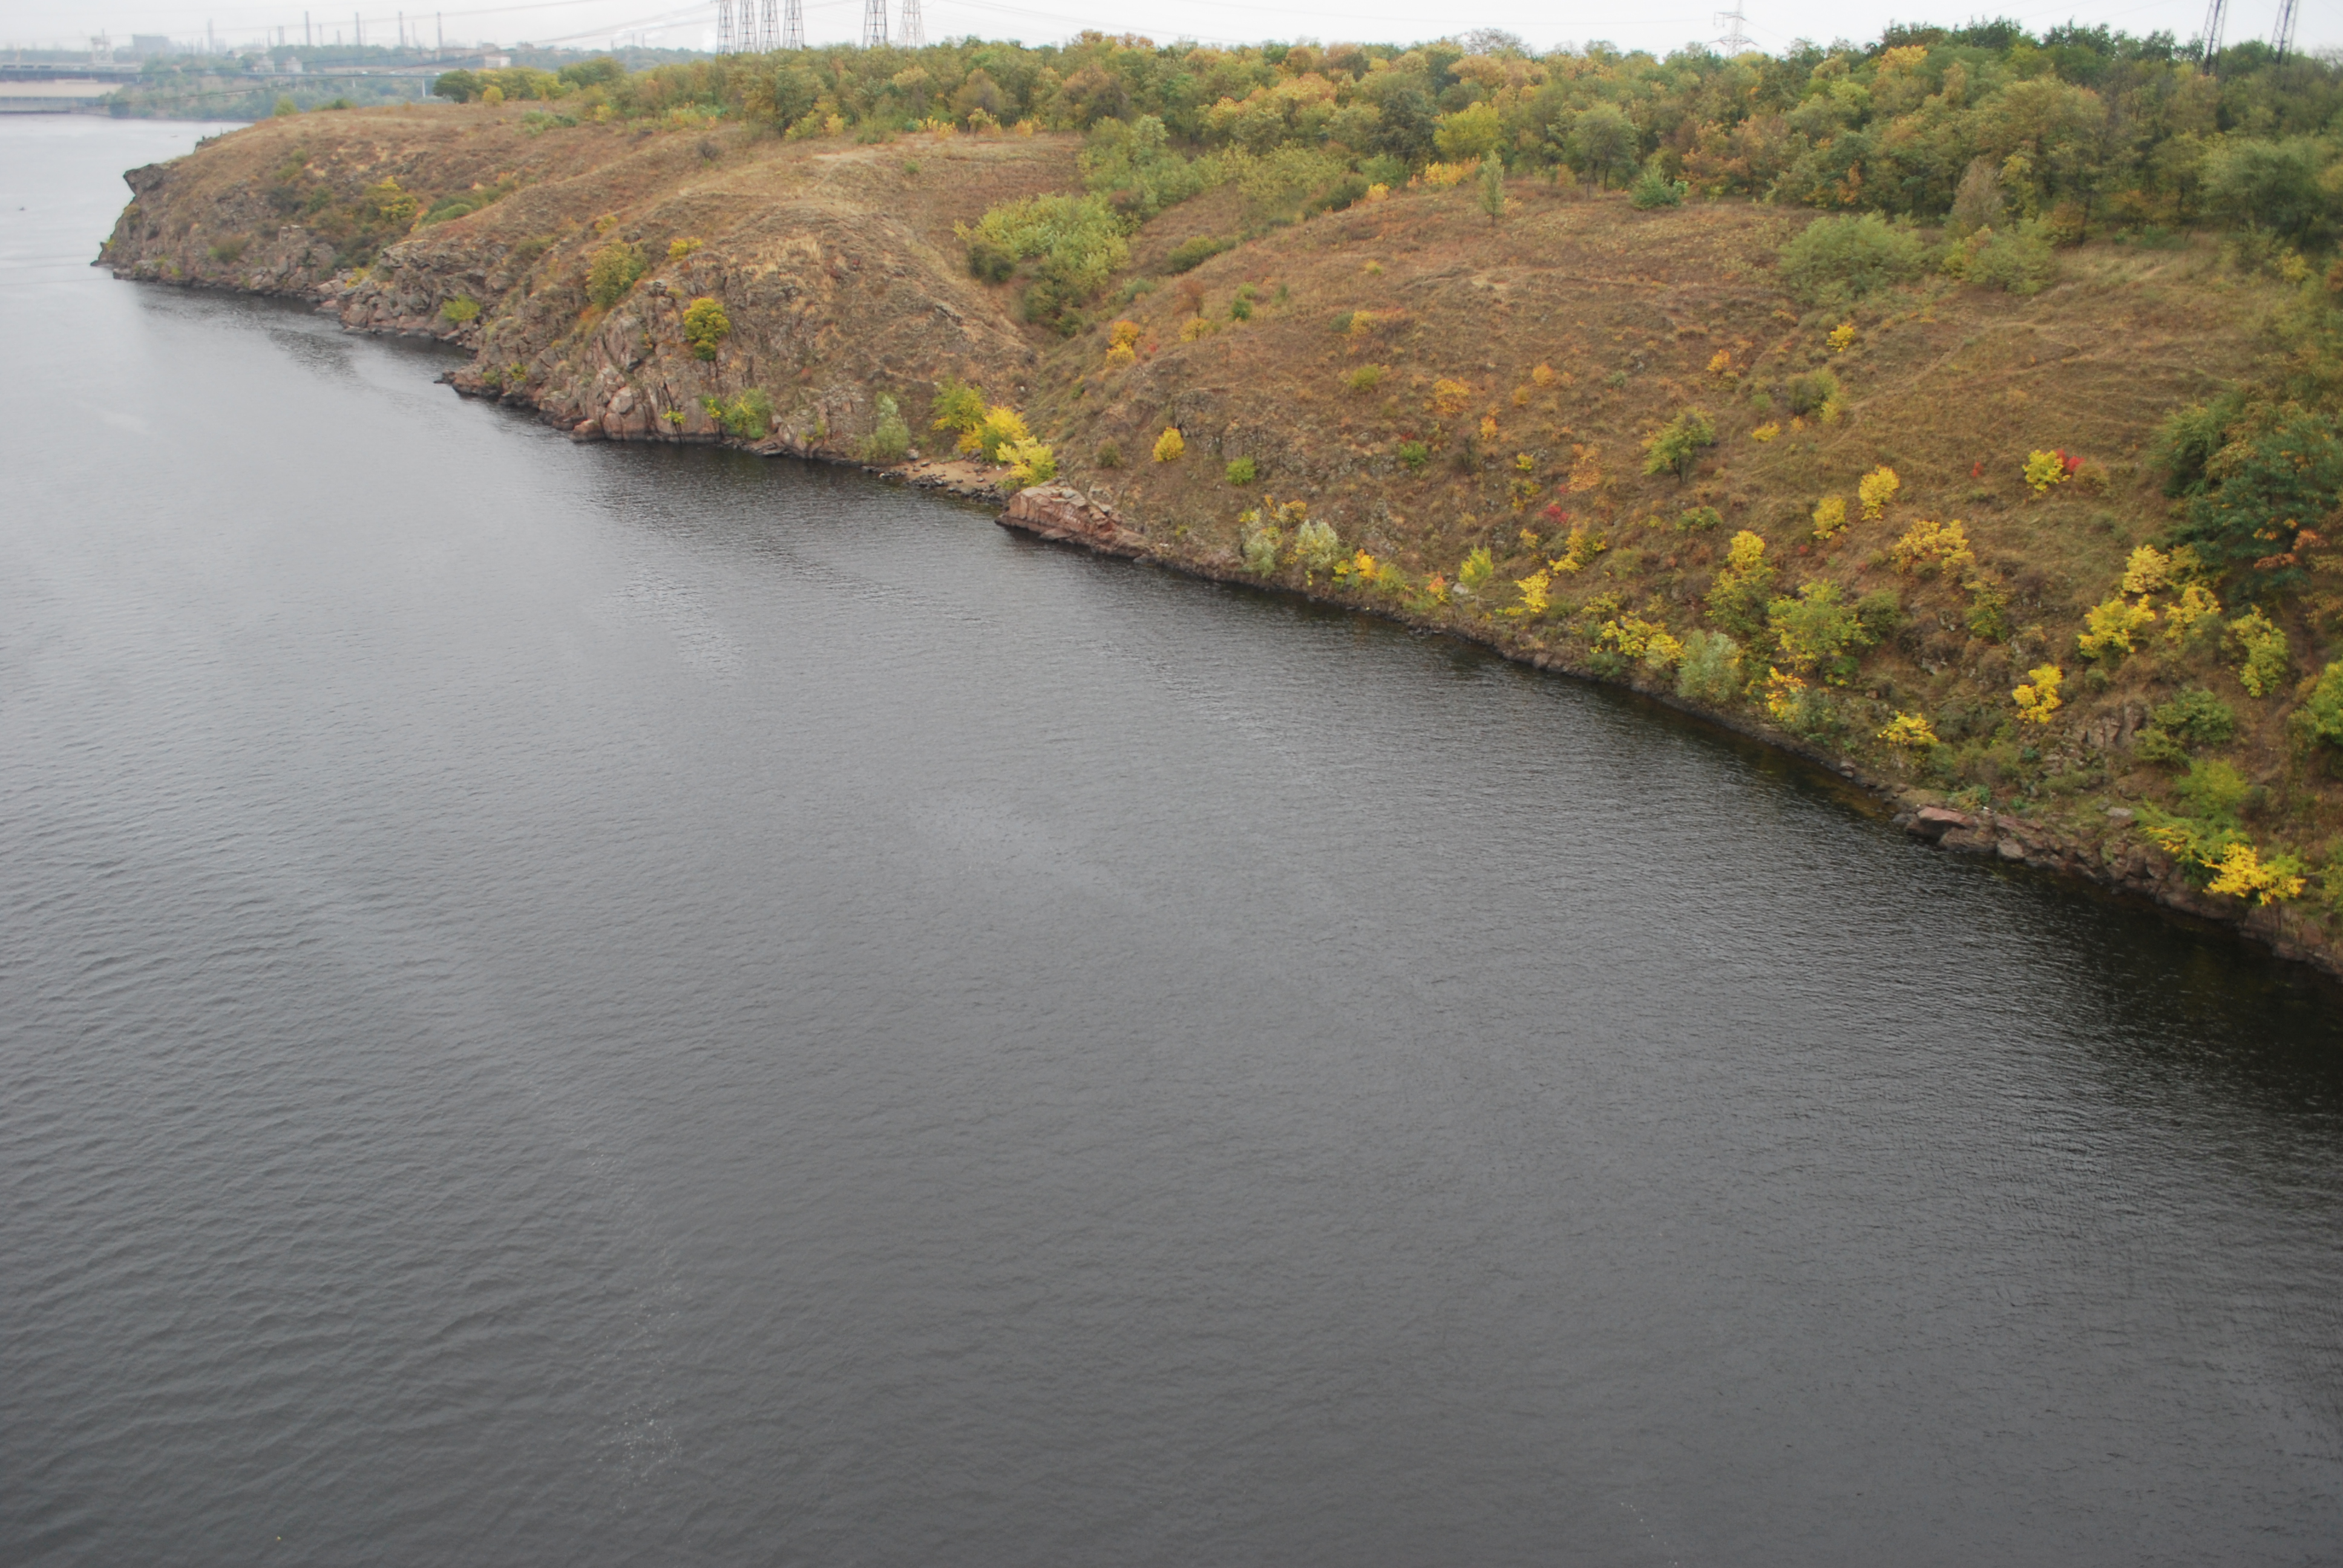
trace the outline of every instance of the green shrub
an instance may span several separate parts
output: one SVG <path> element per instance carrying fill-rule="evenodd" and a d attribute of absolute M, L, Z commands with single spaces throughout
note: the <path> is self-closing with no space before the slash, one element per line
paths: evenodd
<path fill-rule="evenodd" d="M 967 256 L 968 269 L 972 276 L 988 283 L 998 284 L 1006 282 L 1014 273 L 1018 259 L 1009 249 L 990 241 L 980 240 L 970 245 Z"/>
<path fill-rule="evenodd" d="M 1420 473 L 1427 465 L 1430 454 L 1428 446 L 1421 440 L 1411 439 L 1401 442 L 1396 449 L 1396 456 L 1401 464 L 1412 473 Z"/>
<path fill-rule="evenodd" d="M 1335 529 L 1323 520 L 1311 519 L 1302 523 L 1296 531 L 1293 543 L 1293 558 L 1311 574 L 1324 574 L 1334 565 L 1342 551 L 1342 545 Z"/>
<path fill-rule="evenodd" d="M 2309 696 L 2290 721 L 2298 735 L 2309 744 L 2322 743 L 2343 749 L 2343 662 L 2328 663 Z"/>
<path fill-rule="evenodd" d="M 1162 265 L 1164 272 L 1174 274 L 1184 273 L 1214 256 L 1235 247 L 1240 242 L 1235 236 L 1199 236 L 1182 242 L 1167 255 Z"/>
<path fill-rule="evenodd" d="M 1333 332 L 1338 336 L 1349 335 L 1356 317 L 1356 312 L 1353 310 L 1345 310 L 1336 314 L 1332 319 L 1331 326 Z"/>
<path fill-rule="evenodd" d="M 1257 576 L 1266 578 L 1274 573 L 1282 539 L 1280 530 L 1272 525 L 1254 528 L 1242 536 L 1240 551 L 1247 568 Z"/>
<path fill-rule="evenodd" d="M 460 326 L 474 321 L 479 317 L 481 308 L 478 301 L 468 297 L 458 297 L 444 302 L 439 313 L 442 317 L 452 324 Z"/>
<path fill-rule="evenodd" d="M 1717 437 L 1715 424 L 1699 409 L 1686 409 L 1644 442 L 1644 475 L 1673 474 L 1681 480 L 1690 473 L 1702 449 L 1715 445 Z"/>
<path fill-rule="evenodd" d="M 1383 372 L 1380 366 L 1368 365 L 1356 367 L 1346 378 L 1346 385 L 1351 391 L 1357 394 L 1371 393 L 1378 388 Z"/>
<path fill-rule="evenodd" d="M 2035 225 L 2022 225 L 2016 231 L 2003 233 L 1984 229 L 1956 246 L 1946 258 L 1945 270 L 1970 283 L 2029 297 L 2047 286 L 2057 276 L 2057 261 L 2050 244 Z"/>
<path fill-rule="evenodd" d="M 1775 597 L 1767 606 L 1767 624 L 1785 667 L 1800 675 L 1818 673 L 1832 685 L 1845 685 L 1858 668 L 1855 651 L 1873 640 L 1855 608 L 1843 603 L 1837 584 L 1826 581 L 1811 581 L 1802 586 L 1796 597 Z"/>
<path fill-rule="evenodd" d="M 2190 687 L 2152 710 L 2150 725 L 2142 729 L 2135 741 L 2139 755 L 2147 760 L 2177 763 L 2187 760 L 2192 749 L 2227 745 L 2234 735 L 2237 718 L 2230 706 L 2202 687 Z"/>
<path fill-rule="evenodd" d="M 935 385 L 938 392 L 931 407 L 934 428 L 965 435 L 976 430 L 985 420 L 987 406 L 981 388 L 949 377 Z"/>
<path fill-rule="evenodd" d="M 492 205 L 510 193 L 516 187 L 508 184 L 500 184 L 495 186 L 463 192 L 440 199 L 418 221 L 419 226 L 431 226 L 468 216 Z"/>
<path fill-rule="evenodd" d="M 2200 759 L 2191 764 L 2187 775 L 2177 783 L 2176 789 L 2196 817 L 2220 823 L 2234 822 L 2252 787 L 2232 765 L 2217 759 Z"/>
<path fill-rule="evenodd" d="M 225 265 L 232 265 L 238 261 L 249 244 L 247 238 L 238 236 L 224 240 L 210 246 L 207 254 L 213 261 Z"/>
<path fill-rule="evenodd" d="M 730 334 L 731 325 L 722 305 L 712 297 L 703 297 L 694 300 L 685 312 L 683 319 L 684 336 L 695 357 L 704 362 L 716 359 L 719 346 Z"/>
<path fill-rule="evenodd" d="M 1920 275 L 1926 265 L 1926 249 L 1916 235 L 1873 214 L 1817 218 L 1781 249 L 1777 268 L 1785 288 L 1802 303 L 1814 307 L 1841 307 Z"/>
<path fill-rule="evenodd" d="M 1786 395 L 1792 415 L 1802 417 L 1816 412 L 1843 395 L 1841 384 L 1834 372 L 1825 367 L 1792 377 L 1786 386 Z"/>
<path fill-rule="evenodd" d="M 907 457 L 910 444 L 910 431 L 895 398 L 888 393 L 879 393 L 874 400 L 875 422 L 873 431 L 865 449 L 865 460 L 885 464 L 900 463 Z"/>
<path fill-rule="evenodd" d="M 616 305 L 648 271 L 648 264 L 638 246 L 625 242 L 612 242 L 597 252 L 589 262 L 587 292 L 590 302 L 606 310 Z"/>
<path fill-rule="evenodd" d="M 1892 588 L 1882 588 L 1865 594 L 1855 606 L 1855 612 L 1869 638 L 1875 642 L 1887 640 L 1902 627 L 1905 618 L 1900 596 Z"/>
<path fill-rule="evenodd" d="M 770 434 L 773 407 L 769 397 L 760 389 L 749 388 L 729 402 L 712 397 L 703 397 L 700 404 L 725 433 L 738 439 L 749 440 L 762 439 Z"/>
<path fill-rule="evenodd" d="M 1254 459 L 1250 457 L 1241 457 L 1226 464 L 1225 476 L 1230 484 L 1242 486 L 1253 483 L 1258 474 Z"/>
<path fill-rule="evenodd" d="M 1684 654 L 1679 664 L 1676 689 L 1680 698 L 1721 708 L 1733 701 L 1742 685 L 1740 645 L 1725 633 L 1694 629 L 1684 638 Z"/>
<path fill-rule="evenodd" d="M 1095 457 L 1096 465 L 1102 469 L 1118 469 L 1122 466 L 1123 458 L 1119 445 L 1111 440 L 1101 444 L 1097 450 Z"/>
<path fill-rule="evenodd" d="M 1703 505 L 1687 508 L 1681 512 L 1676 524 L 1677 529 L 1682 532 L 1705 532 L 1720 526 L 1723 520 L 1721 513 L 1714 507 Z"/>
<path fill-rule="evenodd" d="M 1631 205 L 1638 210 L 1681 206 L 1689 189 L 1687 182 L 1669 179 L 1656 160 L 1646 165 L 1630 188 Z"/>

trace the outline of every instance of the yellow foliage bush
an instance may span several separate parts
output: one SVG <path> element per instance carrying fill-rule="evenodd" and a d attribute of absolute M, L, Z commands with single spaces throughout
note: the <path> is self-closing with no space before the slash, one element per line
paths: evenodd
<path fill-rule="evenodd" d="M 2025 480 L 2036 495 L 2044 494 L 2054 486 L 2066 482 L 2070 476 L 2066 457 L 2061 452 L 2036 450 L 2030 453 L 2025 461 L 2023 471 Z"/>
<path fill-rule="evenodd" d="M 1541 387 L 1550 387 L 1555 384 L 1557 376 L 1549 364 L 1542 362 L 1531 371 L 1531 380 Z"/>
<path fill-rule="evenodd" d="M 2166 624 L 2165 641 L 2177 648 L 2187 639 L 2190 633 L 2199 623 L 2208 620 L 2217 621 L 2223 613 L 2223 608 L 2215 593 L 2200 584 L 2191 583 L 2182 588 L 2178 596 L 2163 612 Z"/>
<path fill-rule="evenodd" d="M 1845 498 L 1834 495 L 1824 498 L 1815 507 L 1811 516 L 1814 536 L 1818 540 L 1829 540 L 1844 528 L 1846 519 L 1846 509 Z"/>
<path fill-rule="evenodd" d="M 1858 493 L 1864 518 L 1868 520 L 1879 520 L 1884 515 L 1884 509 L 1900 489 L 1900 480 L 1893 469 L 1883 466 L 1864 476 L 1858 484 Z"/>
<path fill-rule="evenodd" d="M 1936 565 L 1951 568 L 1975 564 L 1975 557 L 1966 538 L 1964 523 L 1956 519 L 1940 523 L 1925 520 L 1916 522 L 1892 547 L 1892 558 L 1898 571 L 1910 571 Z"/>
<path fill-rule="evenodd" d="M 2229 637 L 2245 657 L 2235 671 L 2246 692 L 2258 699 L 2268 696 L 2284 685 L 2290 668 L 2290 653 L 2286 632 L 2258 609 L 2253 609 L 2228 624 Z"/>
<path fill-rule="evenodd" d="M 2038 725 L 2047 725 L 2054 712 L 2063 706 L 2060 689 L 2064 673 L 2057 666 L 2043 665 L 2029 671 L 2029 680 L 2013 689 L 2012 697 L 2022 719 Z"/>
<path fill-rule="evenodd" d="M 1886 726 L 1877 732 L 1877 739 L 1893 746 L 1910 749 L 1933 747 L 1941 743 L 1928 720 L 1924 716 L 1896 712 Z"/>
<path fill-rule="evenodd" d="M 1781 427 L 1778 422 L 1769 422 L 1752 430 L 1751 438 L 1760 443 L 1768 443 L 1777 438 L 1781 431 Z"/>
<path fill-rule="evenodd" d="M 1730 349 L 1719 348 L 1707 364 L 1707 372 L 1714 377 L 1722 377 L 1729 373 L 1734 367 Z"/>
<path fill-rule="evenodd" d="M 1012 407 L 1001 405 L 987 407 L 982 420 L 962 433 L 958 443 L 959 449 L 965 453 L 979 453 L 989 462 L 1003 462 L 1002 451 L 1017 443 L 1031 440 L 1031 433 L 1021 415 Z"/>
<path fill-rule="evenodd" d="M 1220 330 L 1221 323 L 1214 319 L 1199 316 L 1191 317 L 1182 325 L 1180 337 L 1182 343 L 1193 342 Z"/>
<path fill-rule="evenodd" d="M 1856 337 L 1856 329 L 1851 320 L 1841 324 L 1828 335 L 1828 345 L 1834 353 L 1843 353 L 1853 345 Z"/>
<path fill-rule="evenodd" d="M 1542 569 L 1523 579 L 1516 579 L 1515 586 L 1522 594 L 1521 605 L 1507 610 L 1505 614 L 1525 618 L 1534 618 L 1544 614 L 1549 606 L 1550 577 L 1546 570 Z"/>
<path fill-rule="evenodd" d="M 1414 182 L 1428 187 L 1443 188 L 1458 185 L 1477 171 L 1478 164 L 1470 162 L 1428 164 Z"/>
<path fill-rule="evenodd" d="M 1123 368 L 1136 363 L 1138 356 L 1133 346 L 1130 343 L 1118 341 L 1110 347 L 1105 356 L 1105 362 L 1110 367 Z"/>
<path fill-rule="evenodd" d="M 2117 596 L 2087 611 L 2085 630 L 2077 636 L 2077 650 L 2086 658 L 2098 659 L 2111 653 L 2129 654 L 2135 648 L 2134 638 L 2154 624 L 2157 616 L 2150 600 L 2134 605 Z"/>
<path fill-rule="evenodd" d="M 1497 419 L 1493 412 L 1483 416 L 1480 423 L 1479 431 L 1480 438 L 1485 442 L 1494 442 L 1499 436 L 1499 427 Z"/>
<path fill-rule="evenodd" d="M 1737 532 L 1728 545 L 1725 572 L 1737 578 L 1746 577 L 1765 568 L 1766 545 L 1762 536 L 1746 529 Z"/>
<path fill-rule="evenodd" d="M 1778 722 L 1790 723 L 1797 717 L 1800 698 L 1806 689 L 1806 683 L 1797 677 L 1770 667 L 1763 702 L 1768 714 Z"/>
<path fill-rule="evenodd" d="M 1661 672 L 1674 668 L 1684 658 L 1684 643 L 1669 632 L 1664 623 L 1629 614 L 1624 614 L 1603 623 L 1596 635 L 1595 645 L 1598 649 L 1612 652 Z"/>
<path fill-rule="evenodd" d="M 679 237 L 670 242 L 667 253 L 669 260 L 681 260 L 703 247 L 704 241 L 697 237 Z"/>
<path fill-rule="evenodd" d="M 1600 453 L 1597 445 L 1573 445 L 1573 460 L 1567 482 L 1571 493 L 1582 493 L 1597 488 L 1604 482 L 1600 465 Z"/>
<path fill-rule="evenodd" d="M 2151 594 L 2170 587 L 2173 579 L 2172 558 L 2144 543 L 2134 549 L 2128 559 L 2121 588 L 2122 593 L 2137 596 Z"/>
<path fill-rule="evenodd" d="M 2268 863 L 2262 862 L 2256 848 L 2248 842 L 2237 841 L 2226 846 L 2217 860 L 2207 865 L 2216 874 L 2207 886 L 2207 891 L 2248 900 L 2263 905 L 2297 898 L 2304 889 L 2306 879 L 2294 871 L 2296 863 L 2289 857 L 2278 857 Z"/>
<path fill-rule="evenodd" d="M 1376 183 L 1370 186 L 1364 194 L 1363 200 L 1370 204 L 1382 202 L 1387 198 L 1390 193 L 1389 185 L 1382 183 Z"/>
<path fill-rule="evenodd" d="M 1179 459 L 1184 453 L 1184 437 L 1177 427 L 1167 427 L 1153 447 L 1153 460 L 1159 463 L 1167 463 Z"/>
<path fill-rule="evenodd" d="M 1051 447 L 1028 437 L 1013 441 L 1002 448 L 1002 459 L 1009 466 L 1009 477 L 1016 488 L 1045 483 L 1057 476 L 1058 468 Z"/>
<path fill-rule="evenodd" d="M 1442 377 L 1434 382 L 1431 402 L 1432 411 L 1443 417 L 1452 417 L 1463 412 L 1473 399 L 1473 388 L 1466 383 Z"/>
<path fill-rule="evenodd" d="M 1548 563 L 1550 568 L 1555 573 L 1574 574 L 1583 570 L 1607 549 L 1607 540 L 1591 533 L 1582 525 L 1574 524 L 1567 537 L 1563 556 Z"/>

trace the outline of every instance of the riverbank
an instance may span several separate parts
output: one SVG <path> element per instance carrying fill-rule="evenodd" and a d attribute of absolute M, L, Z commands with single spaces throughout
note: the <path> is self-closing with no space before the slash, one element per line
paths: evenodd
<path fill-rule="evenodd" d="M 2287 719 L 2335 639 L 2330 558 L 2312 558 L 2314 591 L 2270 608 L 2292 653 L 2284 686 L 2247 692 L 2220 638 L 2089 660 L 2076 638 L 2167 523 L 2150 437 L 2168 412 L 2249 372 L 2279 284 L 2227 267 L 2212 238 L 2150 253 L 2102 243 L 2064 253 L 2061 282 L 2031 298 L 1926 280 L 1842 312 L 1801 310 L 1774 274 L 1774 256 L 1809 215 L 1731 201 L 1647 213 L 1569 187 L 1515 181 L 1500 223 L 1455 189 L 1416 188 L 1293 224 L 1262 226 L 1231 186 L 1171 206 L 1138 229 L 1121 294 L 1070 337 L 1019 318 L 1015 294 L 971 277 L 960 233 L 991 208 L 1081 186 L 1073 136 L 924 135 L 872 146 L 755 136 L 741 127 L 544 126 L 515 106 L 301 116 L 253 127 L 130 179 L 136 196 L 101 258 L 121 276 L 310 297 L 357 331 L 428 335 L 470 350 L 456 389 L 528 407 L 581 439 L 711 441 L 862 466 L 950 493 L 998 501 L 1001 465 L 932 451 L 938 387 L 965 382 L 1049 444 L 1060 483 L 1011 504 L 1011 526 L 1216 579 L 1275 588 L 1459 636 L 1534 666 L 1622 685 L 1815 760 L 1881 793 L 1915 830 L 1946 846 L 2119 888 L 2340 974 L 2335 908 L 2343 799 L 2324 756 L 2290 739 Z M 2212 893 L 2207 871 L 2150 832 L 2194 808 L 2177 768 L 2139 749 L 2160 709 L 2199 690 L 2225 705 L 2231 816 L 2268 857 L 2293 853 L 2308 873 L 2294 896 L 2263 903 Z M 1709 434 L 1676 469 L 1644 472 L 1644 441 L 1695 408 Z M 1735 678 L 1693 681 L 1680 650 L 1731 635 Z M 921 457 L 890 464 L 880 454 L 888 404 Z M 2055 485 L 2030 482 L 2025 465 L 2043 450 L 2073 457 Z M 2058 671 L 2047 711 L 2012 701 L 2043 668 Z M 1179 272 L 1167 258 L 1227 240 L 1227 247 Z M 724 330 L 696 329 L 691 313 L 712 300 Z M 1302 527 L 1331 530 L 1305 558 Z"/>

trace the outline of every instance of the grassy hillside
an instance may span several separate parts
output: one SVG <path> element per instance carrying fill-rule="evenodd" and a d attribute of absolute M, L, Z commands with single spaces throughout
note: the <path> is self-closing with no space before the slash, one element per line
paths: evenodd
<path fill-rule="evenodd" d="M 126 276 L 317 295 L 356 327 L 437 333 L 476 351 L 460 386 L 527 404 L 584 435 L 741 442 L 850 459 L 953 445 L 945 390 L 966 384 L 1026 426 L 1026 477 L 1058 477 L 1104 500 L 1166 562 L 1331 597 L 1658 693 L 1958 813 L 1947 838 L 2117 881 L 2331 960 L 2343 903 L 2343 615 L 2326 452 L 2283 414 L 2314 406 L 2327 288 L 2300 250 L 2272 240 L 2136 227 L 2018 255 L 2017 292 L 1950 272 L 2000 241 L 1824 218 L 1835 249 L 1802 270 L 1781 260 L 1817 216 L 1782 203 L 1606 190 L 1573 177 L 1437 166 L 1348 193 L 1259 157 L 1128 149 L 1123 130 L 1036 130 L 808 135 L 700 114 L 558 124 L 522 102 L 282 117 L 131 178 L 136 194 L 104 258 Z M 2268 553 L 2239 558 L 2223 521 L 2254 486 L 2299 513 L 2260 519 Z M 2165 424 L 2200 405 L 2211 445 L 2193 464 Z M 953 471 L 963 483 L 1016 482 L 974 456 Z M 1885 245 L 1884 275 L 1850 266 Z"/>

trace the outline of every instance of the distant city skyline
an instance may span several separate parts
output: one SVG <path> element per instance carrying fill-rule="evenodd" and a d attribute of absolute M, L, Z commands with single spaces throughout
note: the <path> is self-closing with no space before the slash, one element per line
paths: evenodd
<path fill-rule="evenodd" d="M 1468 15 L 1387 0 L 1342 6 L 1309 0 L 1292 5 L 1230 0 L 1099 0 L 1095 6 L 1066 0 L 923 0 L 925 33 L 930 41 L 972 35 L 1041 44 L 1066 39 L 1085 28 L 1211 44 L 1284 40 L 1414 42 L 1486 26 L 1515 33 L 1534 51 L 1595 41 L 1660 53 L 1726 35 L 1731 25 L 1720 13 L 1691 7 L 1634 15 L 1597 5 L 1535 5 L 1518 0 L 1493 0 Z M 404 26 L 408 41 L 428 46 L 443 37 L 450 48 L 527 43 L 594 48 L 622 41 L 656 48 L 713 48 L 717 4 L 663 4 L 661 0 L 520 0 L 514 4 L 462 4 L 438 11 L 307 8 L 316 42 L 393 44 Z M 303 7 L 261 0 L 143 0 L 58 5 L 29 0 L 0 0 L 0 45 L 77 49 L 100 32 L 125 46 L 134 34 L 164 35 L 183 45 L 211 38 L 228 50 L 302 38 Z M 1866 42 L 1896 21 L 1957 25 L 1978 15 L 2006 14 L 2036 32 L 2069 21 L 2141 35 L 2164 30 L 2185 43 L 2202 28 L 2207 8 L 2194 0 L 1995 8 L 1949 3 L 1940 16 L 1902 0 L 1827 0 L 1792 6 L 1756 2 L 1744 6 L 1745 34 L 1757 48 L 1777 54 L 1800 38 Z M 805 0 L 807 35 L 814 45 L 852 45 L 859 35 L 863 0 Z M 2228 43 L 2268 37 L 2278 15 L 2276 0 L 2233 1 L 2225 32 Z M 2323 7 L 2305 10 L 2297 31 L 2297 47 L 2313 52 L 2343 45 L 2343 23 Z"/>

